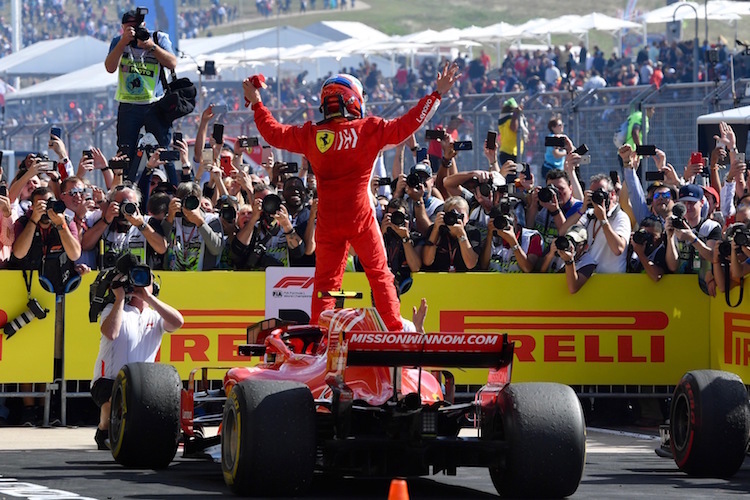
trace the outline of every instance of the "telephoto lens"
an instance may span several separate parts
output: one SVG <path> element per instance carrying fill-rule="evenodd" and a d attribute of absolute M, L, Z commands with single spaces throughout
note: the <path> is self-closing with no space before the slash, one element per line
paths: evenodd
<path fill-rule="evenodd" d="M 572 243 L 569 237 L 565 236 L 558 236 L 555 241 L 555 245 L 557 249 L 564 251 L 569 251 L 572 245 Z"/>
<path fill-rule="evenodd" d="M 399 227 L 401 227 L 405 225 L 405 215 L 403 212 L 399 211 L 394 211 L 396 212 L 391 213 L 391 223 Z"/>
<path fill-rule="evenodd" d="M 276 213 L 280 208 L 282 203 L 281 199 L 278 195 L 272 194 L 268 194 L 263 198 L 262 203 L 262 210 L 267 214 L 272 215 Z"/>
<path fill-rule="evenodd" d="M 200 203 L 200 202 L 197 196 L 193 195 L 189 195 L 184 199 L 183 204 L 182 203 L 184 209 L 189 210 L 194 210 L 198 208 Z"/>
<path fill-rule="evenodd" d="M 136 212 L 137 211 L 137 207 L 135 203 L 129 201 L 125 201 L 121 206 L 120 209 L 122 214 L 125 215 L 133 216 Z"/>

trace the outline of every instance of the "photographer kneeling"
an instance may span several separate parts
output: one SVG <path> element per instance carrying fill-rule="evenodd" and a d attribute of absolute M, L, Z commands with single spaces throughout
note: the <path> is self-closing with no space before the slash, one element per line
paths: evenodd
<path fill-rule="evenodd" d="M 94 369 L 91 390 L 94 401 L 100 408 L 100 419 L 95 436 L 95 440 L 100 450 L 110 448 L 107 443 L 111 405 L 110 400 L 115 380 L 119 371 L 125 364 L 135 362 L 153 362 L 160 347 L 164 332 L 173 332 L 182 327 L 184 320 L 179 311 L 156 298 L 151 270 L 148 266 L 138 264 L 137 257 L 127 252 L 117 260 L 116 267 L 117 271 L 112 280 L 110 287 L 114 299 L 113 303 L 106 305 L 102 311 L 100 325 L 101 337 L 99 351 Z"/>

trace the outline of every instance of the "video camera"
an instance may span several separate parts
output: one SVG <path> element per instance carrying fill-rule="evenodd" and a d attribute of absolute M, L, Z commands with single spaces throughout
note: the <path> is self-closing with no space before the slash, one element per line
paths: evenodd
<path fill-rule="evenodd" d="M 143 26 L 145 19 L 146 14 L 148 14 L 148 9 L 144 7 L 136 7 L 135 30 L 135 39 L 130 42 L 130 46 L 134 48 L 137 47 L 137 40 L 143 41 L 148 40 L 151 35 L 149 31 Z"/>
<path fill-rule="evenodd" d="M 158 297 L 159 287 L 157 283 L 153 282 L 151 269 L 146 265 L 140 263 L 137 257 L 128 252 L 123 254 L 118 257 L 114 267 L 102 270 L 90 287 L 89 296 L 90 300 L 89 319 L 91 323 L 96 322 L 99 316 L 106 305 L 114 302 L 115 298 L 112 289 L 123 288 L 126 293 L 132 293 L 135 288 L 142 288 L 153 284 L 153 295 Z"/>

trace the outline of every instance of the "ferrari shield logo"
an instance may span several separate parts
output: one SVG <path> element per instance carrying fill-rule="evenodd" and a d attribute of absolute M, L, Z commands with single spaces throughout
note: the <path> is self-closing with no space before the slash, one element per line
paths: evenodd
<path fill-rule="evenodd" d="M 334 142 L 335 135 L 332 131 L 326 130 L 319 130 L 316 135 L 316 144 L 318 149 L 321 153 L 325 153 L 332 146 Z"/>

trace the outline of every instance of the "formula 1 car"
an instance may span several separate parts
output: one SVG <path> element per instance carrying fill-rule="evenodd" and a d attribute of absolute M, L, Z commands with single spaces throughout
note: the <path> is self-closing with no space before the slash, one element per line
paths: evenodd
<path fill-rule="evenodd" d="M 582 407 L 571 387 L 552 383 L 510 384 L 514 346 L 506 334 L 476 333 L 421 333 L 387 332 L 375 308 L 325 310 L 318 325 L 298 325 L 271 318 L 247 328 L 248 343 L 239 347 L 239 354 L 264 357 L 258 366 L 228 369 L 222 391 L 197 390 L 194 370 L 180 396 L 180 378 L 171 366 L 139 363 L 126 365 L 118 375 L 113 394 L 110 438 L 114 460 L 129 467 L 165 468 L 173 459 L 181 438 L 186 458 L 213 456 L 220 461 L 226 485 L 236 494 L 266 496 L 305 494 L 316 471 L 341 476 L 419 476 L 441 473 L 455 476 L 458 466 L 487 467 L 498 493 L 508 497 L 562 497 L 574 494 L 581 479 L 585 460 L 585 425 Z M 436 367 L 489 368 L 488 380 L 471 402 L 455 403 L 452 374 Z M 219 435 L 204 437 L 206 424 L 220 424 Z M 224 400 L 223 413 L 215 409 Z"/>
<path fill-rule="evenodd" d="M 716 370 L 694 370 L 686 373 L 675 388 L 672 399 L 669 424 L 660 426 L 661 446 L 655 452 L 662 457 L 673 458 L 679 469 L 691 476 L 725 478 L 733 476 L 741 467 L 745 459 L 750 441 L 750 404 L 746 387 L 740 377 L 733 373 Z"/>

